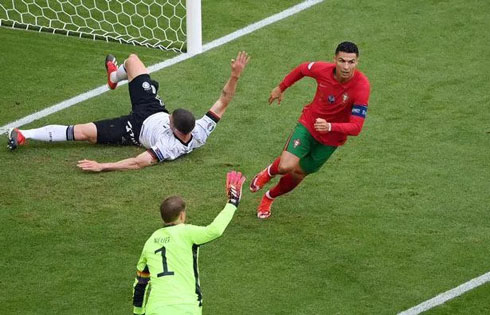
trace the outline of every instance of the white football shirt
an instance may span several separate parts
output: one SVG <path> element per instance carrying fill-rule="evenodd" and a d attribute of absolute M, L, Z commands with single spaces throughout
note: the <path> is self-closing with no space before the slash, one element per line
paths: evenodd
<path fill-rule="evenodd" d="M 216 126 L 217 122 L 211 118 L 211 114 L 204 115 L 201 119 L 197 120 L 194 128 L 191 133 L 192 135 L 191 139 L 188 143 L 184 143 L 174 135 L 170 127 L 170 115 L 164 112 L 160 112 L 150 116 L 143 122 L 139 138 L 141 145 L 152 151 L 153 155 L 161 162 L 167 160 L 173 160 L 181 156 L 189 153 L 195 149 L 205 144 L 207 138 Z"/>

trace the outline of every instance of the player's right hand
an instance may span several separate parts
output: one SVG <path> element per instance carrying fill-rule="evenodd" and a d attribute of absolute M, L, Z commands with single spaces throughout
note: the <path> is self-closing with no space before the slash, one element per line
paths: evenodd
<path fill-rule="evenodd" d="M 241 172 L 231 171 L 227 173 L 226 182 L 226 190 L 228 198 L 228 203 L 230 203 L 238 207 L 238 205 L 240 201 L 242 193 L 242 186 L 246 179 L 245 176 L 243 176 Z"/>
<path fill-rule="evenodd" d="M 270 96 L 268 101 L 270 105 L 271 104 L 277 99 L 278 103 L 279 106 L 283 98 L 283 93 L 280 88 L 281 87 L 277 86 L 271 91 Z"/>
<path fill-rule="evenodd" d="M 244 51 L 240 51 L 237 55 L 236 59 L 232 59 L 231 61 L 232 75 L 234 77 L 239 78 L 242 72 L 248 63 L 250 59 L 250 56 Z"/>

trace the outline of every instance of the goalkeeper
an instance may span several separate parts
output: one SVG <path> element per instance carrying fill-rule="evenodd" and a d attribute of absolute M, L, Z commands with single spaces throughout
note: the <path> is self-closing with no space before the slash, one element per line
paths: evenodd
<path fill-rule="evenodd" d="M 134 314 L 156 315 L 161 314 L 202 314 L 202 299 L 198 271 L 198 256 L 199 246 L 220 237 L 232 218 L 241 198 L 242 185 L 245 179 L 240 172 L 231 171 L 227 174 L 226 187 L 228 198 L 228 203 L 211 224 L 205 227 L 185 224 L 186 216 L 185 202 L 179 197 L 173 196 L 166 199 L 161 204 L 160 211 L 164 226 L 153 233 L 146 242 L 137 265 L 137 275 L 134 285 L 133 298 Z"/>
<path fill-rule="evenodd" d="M 148 70 L 137 55 L 133 54 L 128 57 L 123 64 L 118 67 L 114 56 L 108 55 L 105 62 L 109 87 L 114 90 L 119 82 L 127 79 L 129 83 L 129 91 L 132 107 L 131 114 L 121 117 L 82 124 L 70 125 L 50 125 L 39 128 L 26 130 L 10 129 L 8 133 L 8 148 L 12 150 L 27 143 L 27 139 L 51 142 L 60 141 L 87 141 L 91 143 L 106 144 L 131 145 L 143 146 L 146 151 L 134 157 L 114 162 L 102 163 L 86 159 L 79 161 L 77 166 L 85 171 L 97 172 L 104 171 L 138 169 L 164 161 L 173 160 L 194 150 L 205 144 L 207 138 L 214 129 L 217 123 L 223 115 L 234 96 L 239 77 L 249 61 L 249 57 L 246 52 L 239 52 L 236 58 L 231 60 L 231 75 L 222 90 L 220 97 L 202 118 L 196 121 L 192 113 L 184 109 L 176 109 L 170 114 L 157 93 L 160 84 L 150 78 Z"/>

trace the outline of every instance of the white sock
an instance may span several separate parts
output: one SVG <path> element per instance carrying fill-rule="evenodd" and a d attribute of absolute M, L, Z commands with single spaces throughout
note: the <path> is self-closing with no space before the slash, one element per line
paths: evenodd
<path fill-rule="evenodd" d="M 116 83 L 117 83 L 128 78 L 124 64 L 124 63 L 118 67 L 117 71 L 115 71 L 110 74 L 110 78 L 111 82 Z"/>
<path fill-rule="evenodd" d="M 73 140 L 73 126 L 53 125 L 49 125 L 37 129 L 21 130 L 20 131 L 25 138 L 28 139 L 51 142 L 58 141 L 64 141 Z"/>

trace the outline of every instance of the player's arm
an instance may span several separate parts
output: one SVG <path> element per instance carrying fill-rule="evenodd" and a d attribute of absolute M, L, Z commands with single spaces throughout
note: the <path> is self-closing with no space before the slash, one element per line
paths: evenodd
<path fill-rule="evenodd" d="M 194 244 L 203 244 L 211 241 L 221 236 L 231 220 L 237 208 L 241 198 L 242 188 L 245 178 L 240 172 L 231 171 L 227 174 L 226 189 L 228 198 L 228 202 L 211 224 L 205 227 L 195 226 L 189 226 L 188 235 Z"/>
<path fill-rule="evenodd" d="M 236 58 L 231 60 L 231 73 L 229 78 L 222 90 L 219 99 L 215 103 L 210 109 L 210 112 L 220 119 L 223 115 L 234 96 L 236 90 L 237 84 L 242 72 L 246 66 L 250 58 L 245 51 L 241 51 L 243 52 L 239 52 Z"/>
<path fill-rule="evenodd" d="M 148 267 L 146 263 L 146 258 L 143 251 L 137 265 L 137 272 L 135 280 L 133 286 L 133 314 L 145 314 L 146 303 L 150 287 L 150 275 Z"/>
<path fill-rule="evenodd" d="M 268 102 L 271 104 L 276 100 L 278 101 L 278 105 L 280 104 L 283 98 L 284 92 L 287 88 L 291 86 L 296 82 L 301 79 L 305 76 L 312 76 L 312 68 L 315 63 L 314 61 L 309 63 L 303 63 L 294 69 L 287 75 L 285 77 L 282 82 L 271 91 Z"/>
<path fill-rule="evenodd" d="M 106 171 L 125 170 L 129 170 L 140 169 L 157 163 L 157 158 L 148 151 L 146 151 L 135 157 L 126 159 L 116 162 L 100 163 L 96 161 L 90 160 L 84 160 L 78 161 L 78 167 L 85 171 L 97 172 Z"/>
<path fill-rule="evenodd" d="M 348 122 L 343 123 L 327 122 L 326 120 L 319 118 L 316 119 L 314 126 L 315 130 L 322 133 L 333 132 L 337 132 L 352 136 L 356 136 L 360 134 L 366 117 L 367 111 L 367 105 L 354 105 Z"/>

